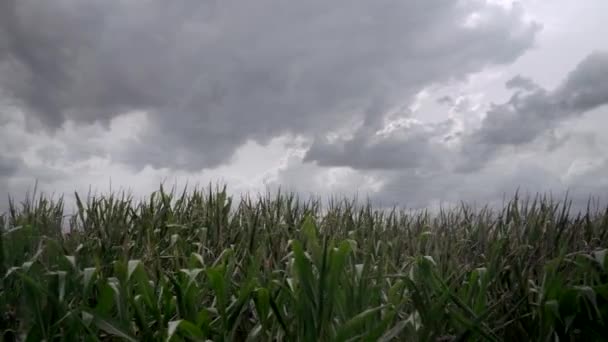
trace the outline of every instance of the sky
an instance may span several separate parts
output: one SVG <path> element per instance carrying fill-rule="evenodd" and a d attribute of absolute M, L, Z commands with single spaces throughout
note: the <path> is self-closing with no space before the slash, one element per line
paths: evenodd
<path fill-rule="evenodd" d="M 415 208 L 437 208 L 465 201 L 474 204 L 498 204 L 515 193 L 545 193 L 561 199 L 566 190 L 577 205 L 585 205 L 590 195 L 601 201 L 608 199 L 608 68 L 608 2 L 604 0 L 500 0 L 337 0 L 333 1 L 135 0 L 4 0 L 0 4 L 0 208 L 5 208 L 9 194 L 20 200 L 36 183 L 39 191 L 70 199 L 72 192 L 127 190 L 140 197 L 165 185 L 225 183 L 233 194 L 283 190 L 322 197 L 359 195 L 382 205 Z"/>

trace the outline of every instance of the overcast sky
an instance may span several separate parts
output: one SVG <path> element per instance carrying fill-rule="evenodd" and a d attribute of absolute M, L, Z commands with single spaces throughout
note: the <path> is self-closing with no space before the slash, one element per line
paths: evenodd
<path fill-rule="evenodd" d="M 5 205 L 8 192 L 20 199 L 37 180 L 41 190 L 51 193 L 93 190 L 128 189 L 140 196 L 156 189 L 160 183 L 185 185 L 218 181 L 227 183 L 233 193 L 283 189 L 322 196 L 333 194 L 368 196 L 378 202 L 416 208 L 453 204 L 461 200 L 477 203 L 498 203 L 515 192 L 563 194 L 566 190 L 581 204 L 591 195 L 604 199 L 608 197 L 608 29 L 608 0 L 524 0 L 517 2 L 501 0 L 339 0 L 331 1 L 137 0 L 1 0 L 0 11 L 0 207 Z"/>

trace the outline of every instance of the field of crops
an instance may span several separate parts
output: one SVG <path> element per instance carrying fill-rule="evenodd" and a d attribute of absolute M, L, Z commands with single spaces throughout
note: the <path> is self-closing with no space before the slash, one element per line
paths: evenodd
<path fill-rule="evenodd" d="M 3 341 L 101 340 L 156 341 L 486 341 L 588 341 L 601 340 L 608 323 L 608 211 L 568 212 L 568 206 L 540 197 L 526 201 L 515 198 L 502 208 L 473 210 L 464 205 L 435 214 L 395 210 L 379 210 L 368 204 L 345 200 L 324 201 L 302 200 L 290 194 L 250 198 L 230 198 L 223 188 L 212 188 L 181 193 L 157 191 L 143 202 L 119 195 L 77 197 L 77 214 L 68 216 L 61 203 L 44 196 L 13 204 L 0 223 L 0 330 Z"/>

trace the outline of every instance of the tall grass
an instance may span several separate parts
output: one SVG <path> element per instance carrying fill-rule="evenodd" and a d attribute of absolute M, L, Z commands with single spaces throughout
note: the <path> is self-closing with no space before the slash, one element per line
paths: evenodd
<path fill-rule="evenodd" d="M 179 193 L 159 190 L 142 202 L 119 194 L 82 198 L 76 194 L 77 214 L 65 216 L 62 199 L 53 201 L 44 196 L 18 204 L 11 201 L 10 211 L 0 218 L 0 329 L 3 341 L 79 340 L 212 341 L 467 341 L 532 340 L 537 341 L 602 340 L 608 319 L 608 210 L 572 214 L 566 205 L 541 196 L 523 202 L 516 197 L 500 210 L 473 210 L 466 206 L 434 213 L 374 209 L 370 204 L 336 200 L 323 207 L 319 201 L 298 199 L 294 194 L 234 199 L 227 195 L 225 187 Z"/>

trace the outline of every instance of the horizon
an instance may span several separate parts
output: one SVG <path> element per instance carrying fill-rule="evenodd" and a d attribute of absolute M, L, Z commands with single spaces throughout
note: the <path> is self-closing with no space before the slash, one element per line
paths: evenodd
<path fill-rule="evenodd" d="M 474 201 L 441 202 L 434 206 L 414 207 L 401 202 L 383 203 L 367 196 L 356 193 L 346 194 L 328 194 L 324 197 L 311 193 L 304 193 L 296 191 L 288 191 L 278 188 L 255 192 L 248 191 L 239 193 L 231 192 L 228 184 L 222 183 L 209 184 L 205 186 L 197 185 L 187 185 L 180 188 L 176 185 L 168 187 L 162 182 L 157 189 L 143 194 L 138 194 L 128 189 L 114 189 L 110 188 L 106 191 L 101 191 L 90 189 L 86 192 L 58 193 L 47 193 L 39 191 L 36 186 L 26 191 L 20 198 L 10 195 L 7 202 L 7 208 L 0 211 L 0 217 L 10 215 L 11 208 L 17 212 L 28 206 L 36 206 L 37 201 L 48 201 L 50 205 L 61 204 L 64 219 L 78 215 L 82 210 L 76 202 L 80 201 L 86 207 L 91 203 L 106 199 L 111 199 L 122 202 L 128 202 L 130 206 L 137 207 L 148 202 L 161 195 L 168 196 L 172 205 L 181 199 L 185 199 L 200 195 L 204 196 L 225 193 L 231 201 L 231 210 L 238 210 L 239 206 L 250 201 L 257 203 L 291 198 L 298 203 L 315 203 L 323 214 L 334 206 L 348 205 L 356 209 L 370 208 L 376 211 L 386 213 L 397 212 L 415 215 L 422 213 L 427 213 L 435 217 L 443 212 L 459 211 L 465 208 L 475 213 L 487 212 L 493 215 L 503 212 L 515 204 L 522 210 L 530 209 L 541 204 L 555 207 L 557 211 L 565 210 L 570 216 L 589 215 L 605 215 L 608 211 L 608 203 L 602 203 L 600 198 L 590 195 L 584 203 L 580 198 L 572 198 L 567 191 L 558 196 L 551 193 L 533 193 L 521 192 L 518 188 L 511 194 L 504 193 L 501 200 L 487 203 L 478 203 Z M 65 219 L 63 224 L 70 224 Z"/>

